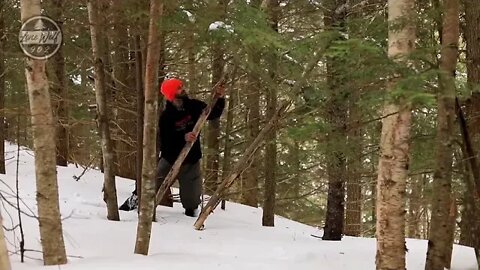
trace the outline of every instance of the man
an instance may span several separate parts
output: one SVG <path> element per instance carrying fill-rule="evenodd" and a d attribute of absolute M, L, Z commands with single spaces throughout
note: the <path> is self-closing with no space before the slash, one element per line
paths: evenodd
<path fill-rule="evenodd" d="M 190 99 L 183 88 L 183 82 L 175 78 L 165 80 L 162 84 L 160 89 L 166 100 L 166 106 L 160 117 L 159 122 L 160 145 L 161 155 L 157 168 L 157 181 L 156 185 L 158 190 L 187 141 L 190 142 L 194 141 L 192 148 L 184 161 L 177 176 L 180 186 L 180 196 L 181 202 L 185 210 L 185 215 L 193 217 L 196 215 L 196 210 L 201 201 L 202 180 L 200 168 L 200 160 L 202 156 L 200 143 L 199 139 L 192 131 L 203 110 L 207 105 L 202 101 L 195 99 Z M 223 86 L 216 88 L 216 93 L 218 99 L 207 119 L 208 120 L 214 120 L 220 117 L 225 106 L 224 91 Z M 137 191 L 135 190 L 132 196 L 125 201 L 120 208 L 120 210 L 129 211 L 136 209 L 138 205 Z"/>

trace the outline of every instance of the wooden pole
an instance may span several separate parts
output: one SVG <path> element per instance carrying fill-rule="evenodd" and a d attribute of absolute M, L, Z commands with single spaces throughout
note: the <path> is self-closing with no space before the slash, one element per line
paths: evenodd
<path fill-rule="evenodd" d="M 472 144 L 468 129 L 466 120 L 459 102 L 458 98 L 455 99 L 456 110 L 457 116 L 459 121 L 458 121 L 467 156 L 470 166 L 471 171 L 474 181 L 475 190 L 478 198 L 480 197 L 480 169 L 478 165 L 478 160 L 474 150 Z"/>
<path fill-rule="evenodd" d="M 245 170 L 249 163 L 253 155 L 260 146 L 261 142 L 263 141 L 266 136 L 275 125 L 281 116 L 286 110 L 290 104 L 290 102 L 284 102 L 277 110 L 270 121 L 261 131 L 247 149 L 244 153 L 243 157 L 236 165 L 232 171 L 222 182 L 218 187 L 216 191 L 212 196 L 207 204 L 203 209 L 201 213 L 195 223 L 194 226 L 197 231 L 203 229 L 205 220 L 207 219 L 209 214 L 217 207 L 224 195 L 226 190 L 230 187 L 238 176 Z"/>

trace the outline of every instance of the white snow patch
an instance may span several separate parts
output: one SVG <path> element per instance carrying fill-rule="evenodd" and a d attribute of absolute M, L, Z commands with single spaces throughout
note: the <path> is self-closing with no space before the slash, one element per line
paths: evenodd
<path fill-rule="evenodd" d="M 191 12 L 187 10 L 183 10 L 183 12 L 187 15 L 189 20 L 191 23 L 195 23 L 196 21 L 195 17 L 194 16 Z"/>
<path fill-rule="evenodd" d="M 209 25 L 209 31 L 217 31 L 219 29 L 224 29 L 228 31 L 229 33 L 233 33 L 234 31 L 232 26 L 224 23 L 223 21 L 215 21 Z"/>
<path fill-rule="evenodd" d="M 149 256 L 133 255 L 137 225 L 137 212 L 120 212 L 121 222 L 107 221 L 106 216 L 106 208 L 102 198 L 103 174 L 96 170 L 88 170 L 78 182 L 73 179 L 73 175 L 80 175 L 84 169 L 70 165 L 66 167 L 58 167 L 59 200 L 63 222 L 64 238 L 69 261 L 67 265 L 44 267 L 40 253 L 28 251 L 25 263 L 20 263 L 19 255 L 11 254 L 12 270 L 123 270 L 140 269 L 144 270 L 173 269 L 183 270 L 202 269 L 242 270 L 247 269 L 286 270 L 296 269 L 309 270 L 342 270 L 375 269 L 375 259 L 376 241 L 372 238 L 346 237 L 340 242 L 326 241 L 311 236 L 323 233 L 315 228 L 277 216 L 273 228 L 261 226 L 262 210 L 227 202 L 226 212 L 219 209 L 207 219 L 205 231 L 197 231 L 193 229 L 194 218 L 186 217 L 180 204 L 176 203 L 173 208 L 159 207 L 156 212 L 158 221 L 153 224 Z M 20 196 L 25 205 L 21 207 L 26 213 L 30 213 L 26 206 L 36 212 L 36 196 L 33 152 L 22 148 L 19 160 L 19 184 Z M 7 175 L 0 174 L 0 192 L 10 202 L 15 203 L 15 198 L 7 186 L 15 188 L 16 156 L 16 146 L 6 143 Z M 407 270 L 423 270 L 428 241 L 407 239 Z M 474 250 L 467 247 L 454 245 L 452 270 L 477 270 Z M 22 213 L 27 249 L 41 250 L 37 220 Z M 116 177 L 118 202 L 122 203 L 131 193 L 135 185 L 133 181 Z M 6 203 L 1 204 L 5 228 L 12 228 L 18 223 L 16 211 Z M 18 228 L 15 232 L 7 231 L 8 247 L 11 252 L 18 250 L 19 245 L 18 240 Z"/>

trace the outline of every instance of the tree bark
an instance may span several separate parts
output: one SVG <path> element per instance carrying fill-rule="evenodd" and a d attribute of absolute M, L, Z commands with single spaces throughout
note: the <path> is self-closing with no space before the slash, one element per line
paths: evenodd
<path fill-rule="evenodd" d="M 345 148 L 347 140 L 346 121 L 347 123 L 347 110 L 343 70 L 345 65 L 342 60 L 334 56 L 327 58 L 327 82 L 329 93 L 329 99 L 326 106 L 326 116 L 330 129 L 327 136 L 328 139 L 326 156 L 328 183 L 327 212 L 325 218 L 325 223 L 323 240 L 332 240 L 337 241 L 341 240 L 344 229 L 345 197 L 345 184 L 347 176 Z M 328 1 L 328 11 L 324 17 L 324 22 L 327 27 L 332 29 L 337 28 L 344 32 L 345 24 L 345 12 L 337 12 L 338 8 L 346 4 L 346 0 L 339 1 Z"/>
<path fill-rule="evenodd" d="M 276 189 L 277 151 L 277 133 L 274 126 L 271 131 L 267 134 L 264 165 L 265 165 L 265 176 L 264 195 L 263 210 L 262 225 L 273 227 L 274 225 L 275 208 L 276 200 Z M 274 31 L 278 32 L 279 11 L 279 4 L 278 0 L 264 0 L 263 5 L 268 16 L 270 26 Z M 276 87 L 271 83 L 267 90 L 267 105 L 266 118 L 269 119 L 273 118 L 277 109 L 277 91 Z M 277 67 L 276 54 L 275 52 L 271 52 L 267 55 L 267 59 L 269 67 L 269 75 L 274 83 L 276 80 L 276 71 Z"/>
<path fill-rule="evenodd" d="M 451 191 L 453 152 L 454 142 L 456 134 L 454 126 L 455 124 L 455 81 L 454 74 L 456 69 L 458 49 L 459 29 L 459 0 L 444 0 L 443 9 L 444 7 L 443 23 L 442 44 L 440 66 L 441 73 L 439 76 L 438 113 L 437 120 L 437 138 L 436 161 L 433 184 L 432 214 L 425 270 L 431 270 L 442 269 L 450 265 L 449 257 L 451 259 L 451 248 L 453 241 L 447 233 L 450 225 L 449 211 L 451 203 L 452 189 Z"/>
<path fill-rule="evenodd" d="M 141 202 L 141 188 L 143 156 L 143 138 L 144 116 L 144 106 L 145 98 L 143 88 L 142 86 L 143 82 L 143 68 L 142 53 L 140 43 L 140 36 L 136 34 L 134 43 L 135 47 L 135 66 L 136 74 L 135 78 L 137 95 L 137 118 L 136 125 L 137 131 L 136 138 L 137 142 L 136 167 L 136 184 L 137 196 Z"/>
<path fill-rule="evenodd" d="M 45 68 L 45 60 L 34 60 L 27 57 L 25 73 L 27 84 L 31 116 L 35 157 L 35 165 L 37 196 L 38 214 L 41 241 L 43 252 L 44 265 L 56 265 L 65 264 L 67 261 L 63 237 L 62 226 L 60 215 L 58 190 L 56 170 L 56 160 L 55 137 L 51 135 L 55 133 L 55 125 L 50 98 L 48 81 Z M 34 16 L 40 15 L 41 9 L 40 0 L 21 0 L 21 18 L 22 22 Z"/>
<path fill-rule="evenodd" d="M 467 54 L 466 52 L 467 60 L 467 77 L 468 85 L 472 94 L 471 100 L 467 107 L 467 114 L 470 120 L 470 128 L 473 142 L 476 144 L 480 141 L 480 6 L 477 0 L 464 0 L 465 10 L 465 20 L 466 24 L 465 31 L 465 35 Z"/>
<path fill-rule="evenodd" d="M 65 61 L 62 46 L 52 58 L 54 72 L 52 88 L 53 97 L 52 100 L 57 125 L 56 126 L 56 163 L 60 166 L 67 166 L 69 157 L 69 133 L 67 128 L 69 120 L 68 117 L 68 93 L 65 81 Z M 63 30 L 63 1 L 59 0 L 50 0 L 50 14 L 60 27 Z"/>
<path fill-rule="evenodd" d="M 95 93 L 97 105 L 97 114 L 101 137 L 101 146 L 103 159 L 104 175 L 104 200 L 107 205 L 107 218 L 110 220 L 119 220 L 118 206 L 115 181 L 114 154 L 109 123 L 109 119 L 107 95 L 107 88 L 105 74 L 105 50 L 100 41 L 102 33 L 102 29 L 105 25 L 106 21 L 99 16 L 98 2 L 89 0 L 88 3 L 88 12 L 89 16 L 92 46 L 94 61 L 95 87 Z"/>
<path fill-rule="evenodd" d="M 1 213 L 1 208 L 0 211 L 0 269 L 5 270 L 11 270 L 11 268 L 6 241 L 4 233 L 3 225 L 3 221 Z"/>
<path fill-rule="evenodd" d="M 159 61 L 160 55 L 160 28 L 158 23 L 163 15 L 163 6 L 164 4 L 162 0 L 150 0 L 150 16 L 148 40 L 145 74 L 145 97 L 143 145 L 144 145 L 143 154 L 143 159 L 141 196 L 139 216 L 135 249 L 135 254 L 148 255 L 151 232 L 152 222 L 155 209 L 155 202 L 154 197 L 155 193 L 155 189 L 157 157 L 156 145 L 157 113 L 158 106 L 157 99 Z"/>
<path fill-rule="evenodd" d="M 405 193 L 409 162 L 411 118 L 411 108 L 405 100 L 401 99 L 398 103 L 389 102 L 384 107 L 383 116 L 384 114 L 380 146 L 380 152 L 377 183 L 377 214 L 376 233 L 377 241 L 376 270 L 396 270 L 405 269 Z M 413 21 L 415 0 L 388 0 L 389 38 L 388 56 L 397 61 L 405 61 L 405 56 L 414 50 L 415 38 L 415 29 Z M 398 21 L 406 18 L 407 23 L 402 28 L 398 30 Z M 390 92 L 395 88 L 395 80 L 391 80 L 387 86 Z"/>
<path fill-rule="evenodd" d="M 467 79 L 469 87 L 472 93 L 471 101 L 469 102 L 467 110 L 469 121 L 468 125 L 471 132 L 472 141 L 477 146 L 480 142 L 480 6 L 476 0 L 464 0 L 465 10 L 465 23 L 466 21 L 465 35 L 467 54 Z M 472 226 L 474 237 L 474 244 L 477 256 L 478 264 L 480 269 L 480 236 L 480 222 L 477 218 L 470 226 Z M 476 210 L 478 215 L 480 211 L 480 204 L 477 197 L 470 202 L 476 204 L 469 207 Z M 477 191 L 480 190 L 480 180 L 474 175 L 475 187 Z M 479 149 L 473 151 L 478 153 Z M 479 166 L 477 163 L 475 167 Z"/>
<path fill-rule="evenodd" d="M 4 52 L 6 39 L 5 30 L 4 17 L 5 9 L 5 3 L 3 0 L 0 4 L 0 174 L 6 174 L 5 165 L 5 141 L 6 137 L 5 116 L 5 97 L 6 93 L 5 84 L 5 64 L 4 66 L 5 57 Z"/>
<path fill-rule="evenodd" d="M 453 194 L 451 195 L 450 202 L 447 227 L 445 232 L 447 240 L 445 241 L 448 243 L 448 247 L 446 249 L 446 260 L 445 258 L 446 263 L 445 268 L 450 269 L 451 269 L 451 264 L 453 248 L 453 245 L 455 237 L 455 230 L 457 214 L 458 208 L 457 210 L 456 200 Z"/>

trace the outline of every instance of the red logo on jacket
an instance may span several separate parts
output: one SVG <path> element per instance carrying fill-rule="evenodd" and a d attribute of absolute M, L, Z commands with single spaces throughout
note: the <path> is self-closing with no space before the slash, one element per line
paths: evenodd
<path fill-rule="evenodd" d="M 175 121 L 175 126 L 177 131 L 184 130 L 189 123 L 192 118 L 192 116 L 191 115 L 187 115 L 180 120 L 176 122 Z"/>

